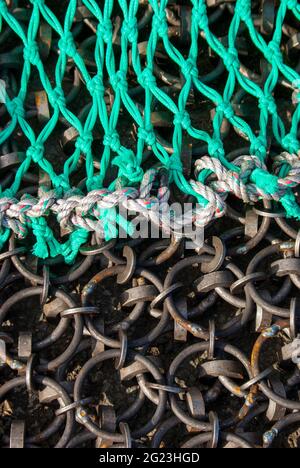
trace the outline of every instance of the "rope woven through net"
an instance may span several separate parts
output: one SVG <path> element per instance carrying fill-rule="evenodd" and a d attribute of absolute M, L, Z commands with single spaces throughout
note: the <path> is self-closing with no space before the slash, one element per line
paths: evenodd
<path fill-rule="evenodd" d="M 286 128 L 278 110 L 275 94 L 281 76 L 291 85 L 291 96 L 296 83 L 300 83 L 300 75 L 285 62 L 282 50 L 282 27 L 287 13 L 300 20 L 300 6 L 297 0 L 281 0 L 277 12 L 275 27 L 272 39 L 268 43 L 254 25 L 250 0 L 237 0 L 228 35 L 228 44 L 224 45 L 211 31 L 206 2 L 202 0 L 191 0 L 191 27 L 189 53 L 185 57 L 173 43 L 169 35 L 166 11 L 168 0 L 148 0 L 152 10 L 152 24 L 146 51 L 146 60 L 139 51 L 138 0 L 81 0 L 97 22 L 94 55 L 97 71 L 95 75 L 90 74 L 71 31 L 78 4 L 77 0 L 69 0 L 62 25 L 45 0 L 31 0 L 31 17 L 27 28 L 17 20 L 4 0 L 0 0 L 0 27 L 9 27 L 22 41 L 24 61 L 19 92 L 12 98 L 2 96 L 11 119 L 0 132 L 0 144 L 5 143 L 19 127 L 24 134 L 28 144 L 24 149 L 26 156 L 17 169 L 13 183 L 9 189 L 2 190 L 0 202 L 1 224 L 0 245 L 3 249 L 12 231 L 19 240 L 33 234 L 36 239 L 33 249 L 34 254 L 42 258 L 64 255 L 66 262 L 73 262 L 80 248 L 95 231 L 99 237 L 107 240 L 119 234 L 110 227 L 112 218 L 130 234 L 133 227 L 118 215 L 117 206 L 123 206 L 146 217 L 154 217 L 159 225 L 164 229 L 164 212 L 174 187 L 195 199 L 194 225 L 202 227 L 225 214 L 227 196 L 231 194 L 248 203 L 264 200 L 273 200 L 282 204 L 287 216 L 300 220 L 300 209 L 294 192 L 300 181 L 300 142 L 298 137 L 300 116 L 299 99 L 289 101 L 292 115 L 290 128 Z M 62 174 L 56 173 L 46 154 L 45 145 L 62 116 L 78 133 L 74 154 L 66 159 Z M 37 69 L 51 108 L 51 116 L 40 133 L 36 134 L 25 117 L 24 105 L 33 68 Z M 245 28 L 254 46 L 271 66 L 263 86 L 241 73 L 236 43 L 241 24 Z M 90 96 L 91 108 L 83 123 L 69 108 L 63 88 L 64 75 L 71 59 L 79 71 Z M 200 32 L 209 46 L 224 64 L 226 71 L 223 94 L 203 82 L 198 64 Z M 158 83 L 154 73 L 154 58 L 156 50 L 162 44 L 170 62 L 179 68 L 184 79 L 176 102 Z M 212 134 L 196 128 L 186 107 L 192 88 L 209 100 L 215 105 Z M 50 26 L 58 40 L 59 53 L 53 77 L 48 76 L 40 56 L 37 40 L 38 29 L 42 20 Z M 151 119 L 151 110 L 154 99 L 174 115 L 172 146 L 172 153 L 168 152 L 158 139 Z M 233 161 L 227 161 L 221 130 L 224 119 L 246 136 L 250 146 L 250 153 Z M 256 99 L 259 110 L 259 132 L 255 132 L 245 120 L 236 114 L 232 104 L 232 98 L 237 86 Z M 208 154 L 196 161 L 193 181 L 184 177 L 182 155 L 183 138 L 185 134 L 208 145 Z M 24 176 L 34 164 L 40 167 L 50 178 L 52 187 L 47 189 L 38 197 L 18 194 Z M 123 145 L 117 131 L 121 108 L 125 109 L 137 126 L 137 142 L 135 151 Z M 117 2 L 122 12 L 120 42 L 120 51 L 117 57 L 113 41 L 113 25 L 112 12 Z M 128 76 L 130 70 L 144 93 L 144 109 L 136 105 L 130 92 Z M 85 160 L 86 176 L 85 191 L 73 186 L 72 179 L 83 156 Z M 94 128 L 100 128 L 103 134 L 103 153 L 95 155 L 92 148 Z M 58 241 L 50 224 L 50 218 L 69 231 L 68 241 Z M 281 150 L 277 157 L 269 157 L 268 142 L 271 136 Z M 152 166 L 149 170 L 143 160 L 144 147 L 152 148 Z M 115 98 L 109 111 L 105 100 L 105 91 L 109 85 Z M 107 174 L 115 167 L 118 171 L 116 179 L 106 187 Z M 100 170 L 94 168 L 95 156 L 100 163 Z"/>

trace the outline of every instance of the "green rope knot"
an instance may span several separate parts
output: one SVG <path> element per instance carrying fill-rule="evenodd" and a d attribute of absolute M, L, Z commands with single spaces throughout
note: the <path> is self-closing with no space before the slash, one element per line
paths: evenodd
<path fill-rule="evenodd" d="M 197 78 L 199 74 L 198 71 L 198 69 L 194 61 L 190 58 L 184 62 L 184 63 L 181 68 L 182 74 L 187 78 L 192 77 Z"/>
<path fill-rule="evenodd" d="M 152 147 L 155 145 L 156 141 L 156 136 L 152 126 L 148 126 L 146 127 L 139 127 L 138 132 L 138 137 L 146 142 L 148 146 Z"/>
<path fill-rule="evenodd" d="M 168 171 L 183 173 L 183 165 L 181 161 L 180 157 L 178 153 L 174 153 L 169 157 L 168 161 L 164 167 L 166 167 Z"/>
<path fill-rule="evenodd" d="M 132 43 L 137 41 L 138 35 L 138 25 L 137 18 L 133 17 L 128 20 L 124 20 L 122 27 L 122 33 L 127 40 Z"/>
<path fill-rule="evenodd" d="M 119 177 L 125 177 L 129 181 L 133 183 L 138 183 L 143 179 L 144 173 L 143 169 L 137 165 L 137 162 L 133 152 L 130 150 L 125 149 L 127 148 L 122 147 L 119 152 L 119 155 L 113 159 L 112 164 L 119 168 Z"/>
<path fill-rule="evenodd" d="M 267 141 L 264 137 L 260 136 L 260 137 L 255 138 L 252 142 L 250 149 L 250 153 L 257 156 L 262 162 L 265 158 L 267 153 Z"/>
<path fill-rule="evenodd" d="M 198 24 L 200 29 L 204 30 L 208 27 L 209 23 L 209 21 L 207 13 L 207 9 L 206 4 L 204 0 L 200 0 L 199 5 L 197 6 L 195 5 L 192 10 L 192 14 L 194 21 Z"/>
<path fill-rule="evenodd" d="M 62 51 L 71 58 L 72 58 L 73 60 L 77 53 L 77 49 L 74 40 L 73 35 L 70 31 L 66 31 L 59 41 L 58 44 L 60 50 Z"/>
<path fill-rule="evenodd" d="M 181 111 L 183 112 L 179 112 L 176 114 L 173 122 L 176 127 L 176 125 L 180 125 L 186 130 L 187 130 L 191 128 L 191 120 L 188 112 L 186 111 Z"/>
<path fill-rule="evenodd" d="M 223 59 L 225 67 L 230 71 L 231 68 L 238 69 L 240 68 L 240 63 L 238 55 L 238 51 L 234 48 L 231 47 L 226 51 L 224 56 Z"/>
<path fill-rule="evenodd" d="M 117 153 L 120 149 L 121 145 L 119 136 L 116 130 L 112 132 L 106 133 L 103 140 L 103 145 L 110 148 L 113 151 Z"/>
<path fill-rule="evenodd" d="M 210 155 L 219 159 L 225 155 L 225 153 L 222 140 L 217 138 L 213 138 L 215 139 L 211 139 L 208 145 L 208 151 Z"/>
<path fill-rule="evenodd" d="M 66 192 L 70 190 L 70 186 L 67 177 L 63 174 L 59 174 L 61 175 L 56 175 L 52 176 L 52 181 L 53 185 L 58 191 L 58 193 Z"/>
<path fill-rule="evenodd" d="M 44 148 L 43 144 L 39 143 L 36 142 L 28 148 L 26 152 L 26 156 L 36 163 L 39 164 L 44 158 Z"/>
<path fill-rule="evenodd" d="M 159 13 L 155 13 L 153 16 L 152 24 L 154 31 L 156 31 L 158 35 L 158 36 L 162 37 L 162 38 L 168 34 L 167 16 L 165 11 L 160 11 Z"/>
<path fill-rule="evenodd" d="M 283 138 L 282 143 L 283 147 L 286 148 L 289 153 L 293 154 L 297 154 L 300 148 L 300 143 L 298 139 L 297 140 L 297 136 L 292 133 L 289 133 Z"/>
<path fill-rule="evenodd" d="M 275 98 L 270 94 L 266 94 L 268 95 L 264 95 L 259 98 L 259 108 L 262 110 L 266 110 L 272 115 L 276 114 L 277 110 L 277 106 L 275 100 Z"/>
<path fill-rule="evenodd" d="M 247 22 L 251 17 L 251 0 L 238 0 L 235 7 L 235 14 L 240 17 L 243 22 Z"/>
<path fill-rule="evenodd" d="M 66 106 L 66 100 L 64 94 L 63 89 L 59 87 L 57 87 L 48 91 L 48 99 L 51 106 L 55 109 L 55 108 L 64 109 Z"/>
<path fill-rule="evenodd" d="M 279 64 L 283 62 L 283 59 L 279 44 L 274 40 L 272 40 L 268 45 L 265 51 L 265 55 L 267 59 L 270 63 L 275 63 Z"/>
<path fill-rule="evenodd" d="M 122 93 L 126 93 L 128 89 L 128 85 L 125 72 L 121 70 L 120 69 L 117 73 L 113 74 L 110 78 L 110 82 L 112 86 L 115 91 L 119 90 Z"/>
<path fill-rule="evenodd" d="M 23 118 L 25 117 L 25 113 L 24 106 L 22 99 L 19 97 L 15 97 L 14 99 L 6 101 L 6 106 L 8 111 L 12 118 Z"/>
<path fill-rule="evenodd" d="M 84 154 L 88 154 L 91 150 L 91 146 L 93 141 L 93 137 L 92 133 L 88 132 L 81 134 L 78 138 L 75 144 L 75 146 L 80 152 Z"/>
<path fill-rule="evenodd" d="M 113 30 L 111 21 L 108 19 L 104 19 L 100 21 L 97 27 L 97 32 L 96 32 L 98 39 L 102 40 L 106 43 L 109 44 L 112 40 Z"/>
<path fill-rule="evenodd" d="M 77 229 L 70 234 L 68 241 L 64 244 L 60 246 L 61 252 L 67 264 L 72 264 L 75 260 L 82 245 L 84 245 L 88 240 L 90 233 L 84 229 Z"/>
<path fill-rule="evenodd" d="M 234 109 L 233 108 L 230 102 L 222 101 L 217 107 L 217 111 L 222 112 L 228 120 L 231 120 L 235 115 Z"/>
<path fill-rule="evenodd" d="M 89 81 L 87 83 L 87 88 L 92 97 L 97 96 L 104 96 L 105 90 L 105 88 L 103 84 L 103 80 L 101 76 L 97 75 Z"/>
<path fill-rule="evenodd" d="M 148 67 L 146 67 L 139 76 L 138 79 L 139 84 L 145 88 L 149 88 L 151 90 L 152 87 L 156 86 L 157 82 L 152 70 Z"/>
<path fill-rule="evenodd" d="M 37 241 L 33 248 L 33 254 L 42 259 L 48 258 L 50 252 L 50 257 L 57 257 L 60 253 L 60 245 L 57 240 L 56 240 L 52 231 L 47 224 L 45 218 L 32 218 L 31 221 L 33 230 L 33 234 L 35 235 Z"/>
<path fill-rule="evenodd" d="M 250 177 L 250 180 L 261 190 L 275 198 L 276 196 L 279 197 L 279 191 L 278 180 L 277 176 L 273 175 L 269 173 L 265 170 L 260 168 L 255 168 Z"/>
<path fill-rule="evenodd" d="M 25 46 L 23 52 L 24 60 L 31 63 L 32 65 L 37 66 L 40 61 L 39 49 L 38 45 L 35 41 L 29 40 Z"/>

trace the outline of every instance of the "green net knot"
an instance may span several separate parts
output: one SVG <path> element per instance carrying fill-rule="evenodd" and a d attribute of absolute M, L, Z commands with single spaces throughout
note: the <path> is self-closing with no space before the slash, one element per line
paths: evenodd
<path fill-rule="evenodd" d="M 87 88 L 92 97 L 97 96 L 103 96 L 105 92 L 105 90 L 102 79 L 99 75 L 97 75 L 89 81 L 87 83 Z"/>
<path fill-rule="evenodd" d="M 104 42 L 108 44 L 108 43 L 112 42 L 112 40 L 113 30 L 111 21 L 107 19 L 102 19 L 99 23 L 97 28 L 97 32 L 96 32 L 98 39 L 100 39 L 104 41 Z"/>
<path fill-rule="evenodd" d="M 124 177 L 132 183 L 138 183 L 143 179 L 144 173 L 143 169 L 138 165 L 135 157 L 133 152 L 125 148 L 121 148 L 118 156 L 113 159 L 112 164 L 119 168 L 119 177 Z"/>
<path fill-rule="evenodd" d="M 264 192 L 272 196 L 279 195 L 279 189 L 278 180 L 277 176 L 273 175 L 269 173 L 265 170 L 260 168 L 255 168 L 250 177 L 251 182 L 252 182 L 260 189 Z"/>
<path fill-rule="evenodd" d="M 241 19 L 241 20 L 245 22 L 251 18 L 251 0 L 238 0 L 235 7 L 235 12 Z"/>
<path fill-rule="evenodd" d="M 179 112 L 175 115 L 174 122 L 173 120 L 174 125 L 180 125 L 186 130 L 190 129 L 191 127 L 191 120 L 188 112 L 186 111 L 181 111 L 183 112 Z"/>
<path fill-rule="evenodd" d="M 119 90 L 121 94 L 122 93 L 126 93 L 128 89 L 128 85 L 125 72 L 121 70 L 120 69 L 117 73 L 113 74 L 110 78 L 110 82 L 115 91 Z"/>
<path fill-rule="evenodd" d="M 43 160 L 44 156 L 44 145 L 36 142 L 28 148 L 26 154 L 28 158 L 29 158 L 37 164 L 38 164 Z"/>
<path fill-rule="evenodd" d="M 256 156 L 262 161 L 266 158 L 267 152 L 267 141 L 264 137 L 260 136 L 260 137 L 255 138 L 252 142 L 250 149 L 250 153 Z"/>
<path fill-rule="evenodd" d="M 52 231 L 47 224 L 45 218 L 32 218 L 31 221 L 33 230 L 33 234 L 35 235 L 37 241 L 33 248 L 33 254 L 42 259 L 48 258 L 50 253 L 50 257 L 57 257 L 60 253 L 60 245 L 57 240 L 56 240 Z"/>
<path fill-rule="evenodd" d="M 156 141 L 156 136 L 152 126 L 148 125 L 150 126 L 143 127 L 139 127 L 138 132 L 138 137 L 146 142 L 148 146 L 152 147 L 155 145 Z"/>
<path fill-rule="evenodd" d="M 240 63 L 239 59 L 238 52 L 235 48 L 231 47 L 225 52 L 223 59 L 225 67 L 229 70 L 233 68 L 238 70 L 240 67 Z"/>
<path fill-rule="evenodd" d="M 199 25 L 200 29 L 204 30 L 208 27 L 209 23 L 209 19 L 208 18 L 206 4 L 204 0 L 200 0 L 199 5 L 200 6 L 194 6 L 194 7 L 192 11 L 192 15 L 195 22 Z"/>
<path fill-rule="evenodd" d="M 168 171 L 173 172 L 175 171 L 176 172 L 182 173 L 183 171 L 183 165 L 181 161 L 180 157 L 178 153 L 175 152 L 169 157 L 168 161 L 165 166 Z"/>
<path fill-rule="evenodd" d="M 187 78 L 192 77 L 197 78 L 199 74 L 198 69 L 194 61 L 190 58 L 183 63 L 183 64 L 181 68 L 181 71 L 183 75 Z"/>
<path fill-rule="evenodd" d="M 235 113 L 233 108 L 230 102 L 222 101 L 217 107 L 217 111 L 222 112 L 227 119 L 230 120 L 235 116 Z"/>
<path fill-rule="evenodd" d="M 289 153 L 293 154 L 297 154 L 300 148 L 300 143 L 296 136 L 297 135 L 289 134 L 288 134 L 283 138 L 282 143 L 283 147 L 285 147 Z"/>
<path fill-rule="evenodd" d="M 70 31 L 66 31 L 59 41 L 58 43 L 59 49 L 63 51 L 70 57 L 74 59 L 75 55 L 77 54 L 77 50 L 73 35 Z"/>
<path fill-rule="evenodd" d="M 25 112 L 23 102 L 21 98 L 20 97 L 16 97 L 10 101 L 8 99 L 6 102 L 6 106 L 8 111 L 12 118 L 24 118 L 25 116 Z"/>
<path fill-rule="evenodd" d="M 59 174 L 61 175 L 55 175 L 51 178 L 53 185 L 57 190 L 60 193 L 70 190 L 70 186 L 68 181 L 65 175 L 63 174 Z"/>
<path fill-rule="evenodd" d="M 283 61 L 282 52 L 281 54 L 280 46 L 275 40 L 271 40 L 273 41 L 270 41 L 265 51 L 265 55 L 267 59 L 270 63 L 274 63 L 281 64 Z"/>
<path fill-rule="evenodd" d="M 153 19 L 152 23 L 154 31 L 156 31 L 158 35 L 162 38 L 168 34 L 167 16 L 165 11 L 159 11 L 161 12 L 153 14 Z"/>
<path fill-rule="evenodd" d="M 77 229 L 70 234 L 68 241 L 64 244 L 60 246 L 61 250 L 61 254 L 62 254 L 67 264 L 72 264 L 75 260 L 82 245 L 86 243 L 90 234 L 87 230 L 83 229 Z"/>
<path fill-rule="evenodd" d="M 64 94 L 63 89 L 59 87 L 57 87 L 48 91 L 48 99 L 51 106 L 55 109 L 55 108 L 59 108 L 62 109 L 66 107 L 66 100 Z"/>
<path fill-rule="evenodd" d="M 24 55 L 24 60 L 30 62 L 32 65 L 37 66 L 40 61 L 39 49 L 38 45 L 35 41 L 29 40 L 25 46 L 24 45 L 23 57 Z"/>
<path fill-rule="evenodd" d="M 274 98 L 271 94 L 267 94 L 260 97 L 259 102 L 259 108 L 262 110 L 266 110 L 272 115 L 276 114 L 277 112 L 277 106 Z"/>
<path fill-rule="evenodd" d="M 157 85 L 156 79 L 150 67 L 146 67 L 139 76 L 138 79 L 139 84 L 145 88 L 149 88 L 150 89 Z"/>
<path fill-rule="evenodd" d="M 225 153 L 222 140 L 217 138 L 213 138 L 215 139 L 211 139 L 208 145 L 208 151 L 210 155 L 219 159 L 223 157 L 225 154 Z"/>
<path fill-rule="evenodd" d="M 128 20 L 124 20 L 122 28 L 122 33 L 127 40 L 132 43 L 136 41 L 137 41 L 138 35 L 138 25 L 137 18 L 133 17 Z"/>
<path fill-rule="evenodd" d="M 84 154 L 88 154 L 91 150 L 91 146 L 93 141 L 93 137 L 92 133 L 88 132 L 81 134 L 78 138 L 75 145 L 78 150 L 80 150 L 80 152 Z"/>
<path fill-rule="evenodd" d="M 116 130 L 112 132 L 109 132 L 105 134 L 103 141 L 103 145 L 110 148 L 110 149 L 116 153 L 120 150 L 121 145 L 119 136 Z"/>

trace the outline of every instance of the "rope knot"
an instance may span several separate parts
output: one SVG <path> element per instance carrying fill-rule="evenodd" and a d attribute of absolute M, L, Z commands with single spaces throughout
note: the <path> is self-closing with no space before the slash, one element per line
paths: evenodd
<path fill-rule="evenodd" d="M 223 101 L 218 105 L 217 110 L 223 113 L 228 120 L 232 120 L 235 115 L 235 114 L 234 110 L 230 102 L 227 102 Z"/>
<path fill-rule="evenodd" d="M 174 171 L 182 173 L 183 171 L 183 166 L 180 158 L 178 153 L 174 152 L 169 158 L 167 163 L 166 166 L 167 170 L 170 171 Z"/>
<path fill-rule="evenodd" d="M 90 80 L 87 84 L 87 88 L 90 93 L 92 97 L 97 96 L 103 96 L 105 91 L 102 78 L 98 75 L 95 76 L 95 77 Z"/>
<path fill-rule="evenodd" d="M 178 112 L 175 116 L 174 121 L 174 125 L 180 125 L 186 130 L 188 130 L 191 126 L 191 120 L 189 115 L 187 111 L 181 111 L 183 112 Z"/>
<path fill-rule="evenodd" d="M 268 44 L 268 46 L 266 50 L 265 55 L 267 59 L 270 63 L 273 62 L 282 63 L 283 61 L 283 59 L 279 44 L 273 40 Z"/>
<path fill-rule="evenodd" d="M 239 0 L 236 5 L 235 10 L 236 14 L 240 17 L 242 21 L 246 22 L 251 16 L 251 0 Z"/>
<path fill-rule="evenodd" d="M 219 139 L 213 139 L 209 142 L 208 147 L 208 151 L 210 155 L 217 158 L 225 155 L 225 153 L 222 141 Z"/>
<path fill-rule="evenodd" d="M 267 142 L 265 138 L 261 136 L 259 137 L 257 137 L 252 143 L 250 149 L 251 154 L 258 156 L 259 159 L 263 159 L 266 157 L 267 151 Z"/>
<path fill-rule="evenodd" d="M 61 38 L 59 41 L 58 45 L 60 50 L 64 51 L 69 57 L 74 58 L 77 53 L 77 51 L 73 36 L 71 32 L 67 31 Z"/>
<path fill-rule="evenodd" d="M 283 147 L 287 149 L 290 152 L 288 153 L 297 154 L 300 148 L 300 143 L 296 136 L 290 133 L 291 134 L 288 134 L 283 138 L 282 143 Z"/>
<path fill-rule="evenodd" d="M 44 156 L 44 146 L 40 143 L 35 143 L 27 149 L 26 156 L 38 164 L 43 160 Z"/>
<path fill-rule="evenodd" d="M 48 92 L 48 99 L 50 103 L 53 108 L 65 108 L 66 106 L 66 102 L 64 94 L 63 89 L 59 87 L 57 87 L 52 90 Z"/>
<path fill-rule="evenodd" d="M 234 68 L 239 69 L 240 65 L 238 54 L 237 50 L 233 48 L 229 48 L 226 52 L 224 59 L 224 63 L 226 68 L 229 70 L 232 68 Z"/>
<path fill-rule="evenodd" d="M 125 72 L 121 70 L 119 70 L 119 71 L 110 77 L 110 82 L 114 90 L 119 90 L 122 94 L 122 92 L 126 92 L 128 88 L 128 85 Z"/>
<path fill-rule="evenodd" d="M 207 14 L 207 10 L 205 2 L 202 0 L 197 8 L 196 6 L 195 6 L 192 11 L 192 15 L 196 23 L 199 25 L 200 29 L 205 30 L 208 26 L 209 22 Z"/>
<path fill-rule="evenodd" d="M 148 126 L 150 127 L 140 127 L 138 130 L 138 137 L 146 141 L 147 145 L 151 147 L 156 143 L 156 136 L 152 126 Z"/>
<path fill-rule="evenodd" d="M 108 43 L 112 41 L 113 30 L 111 21 L 108 19 L 106 20 L 104 20 L 99 23 L 97 29 L 97 37 L 102 39 L 105 43 Z"/>
<path fill-rule="evenodd" d="M 60 190 L 62 189 L 65 191 L 71 190 L 67 179 L 65 175 L 63 174 L 60 175 L 56 175 L 53 177 L 52 178 L 52 182 L 54 187 Z"/>
<path fill-rule="evenodd" d="M 190 58 L 186 60 L 182 66 L 182 74 L 187 78 L 191 76 L 197 78 L 198 76 L 198 69 L 194 62 L 191 58 Z"/>
<path fill-rule="evenodd" d="M 143 71 L 138 79 L 140 86 L 141 84 L 144 88 L 147 87 L 151 89 L 152 86 L 156 86 L 156 79 L 152 71 L 149 67 L 146 67 Z"/>
<path fill-rule="evenodd" d="M 92 134 L 88 132 L 81 135 L 78 138 L 75 145 L 77 149 L 78 149 L 82 152 L 80 153 L 86 154 L 90 152 L 92 143 L 93 142 L 93 138 Z"/>
<path fill-rule="evenodd" d="M 276 114 L 277 110 L 277 107 L 276 102 L 274 98 L 271 94 L 267 94 L 269 95 L 263 96 L 259 99 L 259 108 L 263 110 L 266 109 L 271 114 Z"/>
<path fill-rule="evenodd" d="M 103 141 L 104 146 L 107 146 L 111 148 L 113 152 L 118 152 L 121 146 L 119 136 L 117 132 L 115 131 L 113 131 L 113 132 L 105 134 Z"/>
<path fill-rule="evenodd" d="M 24 118 L 25 114 L 24 108 L 23 106 L 23 102 L 20 97 L 15 97 L 13 100 L 9 101 L 6 102 L 6 106 L 11 117 L 17 117 Z"/>
<path fill-rule="evenodd" d="M 25 45 L 23 54 L 24 58 L 25 61 L 29 61 L 32 65 L 36 66 L 39 63 L 40 59 L 38 44 L 35 41 L 29 40 L 27 44 Z"/>
<path fill-rule="evenodd" d="M 137 41 L 138 35 L 138 25 L 136 17 L 132 17 L 127 21 L 126 19 L 123 23 L 122 29 L 122 33 L 127 40 L 132 43 Z"/>
<path fill-rule="evenodd" d="M 279 197 L 279 189 L 278 180 L 277 176 L 271 174 L 267 171 L 263 169 L 257 168 L 252 172 L 250 179 L 257 187 L 265 193 L 269 194 L 275 198 L 278 194 Z"/>
<path fill-rule="evenodd" d="M 154 29 L 160 37 L 163 37 L 168 34 L 168 27 L 167 20 L 167 16 L 165 11 L 164 11 L 154 14 L 153 18 L 153 22 L 152 24 Z"/>
<path fill-rule="evenodd" d="M 137 165 L 137 162 L 133 152 L 122 147 L 119 151 L 119 155 L 113 159 L 112 164 L 119 168 L 119 176 L 124 177 L 130 181 L 130 182 L 135 183 L 139 182 L 143 179 L 144 173 L 141 167 Z"/>

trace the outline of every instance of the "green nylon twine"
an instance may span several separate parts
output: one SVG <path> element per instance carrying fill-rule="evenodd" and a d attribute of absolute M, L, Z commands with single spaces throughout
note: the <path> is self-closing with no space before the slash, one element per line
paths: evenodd
<path fill-rule="evenodd" d="M 11 121 L 0 132 L 0 145 L 13 137 L 15 130 L 20 128 L 27 142 L 22 151 L 25 155 L 17 170 L 11 187 L 1 192 L 1 200 L 14 199 L 19 191 L 25 174 L 37 166 L 49 176 L 56 200 L 75 193 L 71 183 L 83 156 L 85 161 L 86 181 L 84 194 L 103 189 L 113 172 L 117 177 L 109 183 L 109 190 L 127 190 L 128 198 L 135 190 L 148 191 L 142 186 L 146 171 L 143 156 L 145 148 L 151 149 L 151 167 L 163 167 L 167 171 L 170 188 L 175 184 L 183 194 L 193 196 L 206 213 L 213 199 L 205 189 L 195 190 L 195 184 L 185 179 L 182 158 L 184 135 L 206 145 L 208 154 L 229 171 L 240 175 L 240 167 L 227 160 L 225 146 L 222 140 L 222 126 L 225 119 L 249 141 L 250 154 L 271 170 L 272 162 L 268 158 L 268 141 L 271 136 L 279 147 L 291 154 L 300 154 L 299 130 L 300 104 L 291 102 L 291 123 L 289 129 L 280 116 L 274 95 L 280 77 L 292 85 L 300 82 L 300 74 L 285 61 L 282 44 L 282 27 L 288 13 L 300 21 L 300 8 L 298 0 L 280 0 L 277 6 L 274 33 L 268 42 L 256 27 L 252 11 L 252 0 L 236 0 L 226 44 L 214 34 L 209 19 L 207 2 L 203 0 L 190 0 L 191 14 L 190 42 L 187 53 L 183 54 L 170 37 L 167 10 L 171 3 L 167 0 L 149 0 L 152 14 L 147 45 L 144 55 L 139 52 L 139 37 L 142 32 L 139 28 L 140 0 L 68 0 L 63 24 L 44 0 L 28 0 L 30 19 L 26 25 L 18 21 L 4 0 L 0 0 L 0 35 L 4 27 L 10 28 L 18 37 L 22 45 L 13 51 L 22 65 L 19 88 L 13 97 L 0 90 Z M 21 238 L 32 230 L 36 240 L 32 253 L 41 258 L 63 255 L 67 263 L 73 263 L 81 247 L 88 240 L 92 231 L 89 221 L 93 221 L 106 240 L 117 237 L 121 228 L 128 234 L 133 234 L 133 225 L 122 217 L 115 207 L 97 208 L 86 213 L 86 224 L 74 215 L 68 240 L 64 243 L 58 241 L 47 220 L 50 210 L 43 210 L 31 216 L 25 215 L 26 204 L 22 199 L 18 217 L 15 208 L 13 221 L 3 215 L 0 236 L 0 248 L 4 247 L 12 230 Z M 278 185 L 278 178 L 270 172 L 257 168 L 253 170 L 250 180 L 263 196 L 278 199 L 286 210 L 287 216 L 299 219 L 299 207 L 291 188 L 283 188 Z M 25 106 L 33 68 L 37 70 L 51 108 L 50 118 L 39 133 L 31 127 L 26 117 Z M 56 172 L 45 151 L 47 143 L 62 117 L 77 134 L 74 151 L 66 160 L 61 174 Z M 245 29 L 254 46 L 270 67 L 263 85 L 242 73 L 237 44 L 241 28 Z M 96 32 L 88 46 L 89 52 L 93 51 L 96 68 L 95 75 L 89 72 L 72 31 L 78 6 L 84 6 L 96 22 Z M 84 119 L 80 119 L 71 109 L 64 91 L 63 81 L 70 61 L 76 67 L 89 93 L 90 105 Z M 223 63 L 226 71 L 222 77 L 223 92 L 202 80 L 203 70 L 198 65 L 200 32 L 208 46 Z M 181 71 L 182 83 L 177 98 L 167 92 L 155 74 L 155 51 L 162 47 L 170 62 Z M 215 107 L 211 133 L 198 128 L 187 111 L 190 95 L 193 88 Z M 157 136 L 152 121 L 152 112 L 155 101 L 173 115 L 172 151 L 167 151 Z M 52 30 L 53 43 L 59 52 L 53 75 L 49 76 L 40 57 L 38 39 L 41 22 L 46 22 Z M 246 120 L 235 113 L 233 98 L 237 89 L 243 90 L 256 101 L 259 113 L 258 132 L 254 131 Z M 136 128 L 137 141 L 135 150 L 123 146 L 118 130 L 121 112 L 125 113 Z M 141 90 L 142 103 L 137 106 L 129 81 L 129 74 L 135 76 Z M 121 11 L 121 26 L 117 46 L 113 43 L 115 6 Z M 94 154 L 93 137 L 96 128 L 103 136 L 103 149 L 101 154 Z M 197 178 L 207 187 L 212 171 L 202 170 Z M 109 85 L 113 94 L 112 104 L 109 111 L 104 94 Z M 289 173 L 288 164 L 283 164 L 278 176 L 285 177 Z M 100 169 L 95 169 L 95 160 L 100 161 Z"/>

